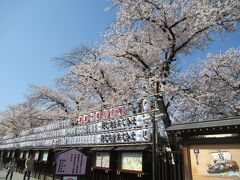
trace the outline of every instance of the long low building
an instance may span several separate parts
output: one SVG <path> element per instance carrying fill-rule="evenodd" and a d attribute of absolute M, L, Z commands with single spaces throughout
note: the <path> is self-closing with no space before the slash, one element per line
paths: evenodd
<path fill-rule="evenodd" d="M 152 125 L 151 116 L 152 112 L 142 113 L 134 113 L 126 115 L 121 106 L 119 107 L 92 113 L 80 116 L 77 120 L 68 120 L 57 122 L 51 124 L 22 131 L 17 137 L 5 136 L 0 139 L 0 154 L 5 163 L 12 158 L 16 158 L 18 165 L 17 171 L 24 172 L 24 162 L 30 155 L 34 156 L 35 164 L 34 176 L 40 178 L 43 176 L 51 176 L 55 179 L 60 177 L 55 175 L 55 162 L 56 154 L 71 148 L 75 147 L 87 156 L 86 175 L 81 175 L 81 179 L 118 179 L 151 179 L 151 168 L 152 162 L 151 141 Z"/>

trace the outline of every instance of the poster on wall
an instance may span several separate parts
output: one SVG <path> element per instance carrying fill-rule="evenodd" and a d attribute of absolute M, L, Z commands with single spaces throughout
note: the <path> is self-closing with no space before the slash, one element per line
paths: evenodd
<path fill-rule="evenodd" d="M 138 171 L 142 171 L 142 153 L 132 153 L 128 152 L 130 153 L 122 153 L 121 160 L 121 169 L 124 170 Z"/>
<path fill-rule="evenodd" d="M 48 151 L 46 151 L 43 153 L 42 160 L 43 161 L 47 161 L 48 157 Z"/>
<path fill-rule="evenodd" d="M 240 179 L 240 172 L 239 170 L 240 160 L 239 156 L 240 152 L 240 145 L 218 145 L 220 146 L 214 145 L 198 145 L 200 146 L 195 146 L 191 148 L 190 147 L 191 164 L 193 180 L 203 178 L 207 176 L 209 180 L 213 179 L 217 177 L 221 177 L 223 179 L 232 180 L 237 179 L 235 178 Z"/>
<path fill-rule="evenodd" d="M 95 166 L 98 167 L 105 168 L 109 168 L 110 166 L 110 153 L 106 152 L 97 152 L 96 155 L 96 161 Z"/>

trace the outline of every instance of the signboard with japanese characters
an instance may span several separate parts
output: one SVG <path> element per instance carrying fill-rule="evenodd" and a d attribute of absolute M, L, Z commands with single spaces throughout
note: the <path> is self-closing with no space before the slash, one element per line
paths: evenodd
<path fill-rule="evenodd" d="M 229 180 L 231 180 L 240 179 L 240 172 L 239 170 L 240 160 L 239 156 L 240 152 L 240 146 L 239 144 L 235 144 L 229 145 L 231 144 L 227 145 L 197 145 L 191 146 L 190 151 L 192 174 L 193 180 L 197 179 L 198 180 L 204 180 L 206 177 L 210 180 L 214 180 L 218 178 Z"/>
<path fill-rule="evenodd" d="M 87 156 L 85 155 L 76 148 L 74 148 L 72 149 L 58 153 L 56 159 L 56 174 L 59 175 L 84 175 L 85 173 L 87 160 Z"/>

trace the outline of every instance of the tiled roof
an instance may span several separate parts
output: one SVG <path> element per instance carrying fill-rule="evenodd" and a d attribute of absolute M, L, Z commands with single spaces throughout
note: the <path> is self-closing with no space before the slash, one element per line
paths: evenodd
<path fill-rule="evenodd" d="M 220 127 L 235 126 L 239 126 L 240 124 L 240 117 L 232 117 L 230 118 L 226 118 L 217 120 L 213 120 L 197 122 L 193 122 L 178 124 L 174 124 L 167 128 L 166 131 L 174 131 L 183 130 L 200 129 L 209 128 Z"/>

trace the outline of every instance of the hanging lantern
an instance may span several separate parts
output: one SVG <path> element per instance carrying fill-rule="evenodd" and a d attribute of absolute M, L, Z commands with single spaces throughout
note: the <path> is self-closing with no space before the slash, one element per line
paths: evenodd
<path fill-rule="evenodd" d="M 101 116 L 102 119 L 107 119 L 109 116 L 109 111 L 107 110 L 103 110 Z"/>
<path fill-rule="evenodd" d="M 143 135 L 143 141 L 149 141 L 150 140 L 150 136 L 151 132 L 150 129 L 143 129 L 142 133 Z"/>
<path fill-rule="evenodd" d="M 118 106 L 118 116 L 120 117 L 124 116 L 123 106 Z"/>
<path fill-rule="evenodd" d="M 137 130 L 136 133 L 136 141 L 139 142 L 143 141 L 143 130 Z"/>
<path fill-rule="evenodd" d="M 103 135 L 99 134 L 96 136 L 96 143 L 101 143 L 101 138 L 102 140 L 101 136 Z"/>
<path fill-rule="evenodd" d="M 90 123 L 91 122 L 95 120 L 95 118 L 94 113 L 91 113 L 87 116 L 90 116 L 88 118 Z"/>
<path fill-rule="evenodd" d="M 152 96 L 150 97 L 148 97 L 143 100 L 143 110 L 144 112 L 148 112 L 155 109 L 156 102 L 156 98 Z"/>
<path fill-rule="evenodd" d="M 136 126 L 138 127 L 142 127 L 143 125 L 143 115 L 137 115 L 136 118 Z"/>
<path fill-rule="evenodd" d="M 79 116 L 77 120 L 77 124 L 81 124 L 82 122 L 82 116 Z"/>
<path fill-rule="evenodd" d="M 95 120 L 100 120 L 100 112 L 96 111 L 98 112 L 95 112 Z"/>
<path fill-rule="evenodd" d="M 84 115 L 83 117 L 84 119 L 84 123 L 87 123 L 88 121 L 88 115 Z"/>
<path fill-rule="evenodd" d="M 110 114 L 110 118 L 116 117 L 115 116 L 115 108 L 113 108 L 115 107 L 111 108 L 109 114 Z"/>

